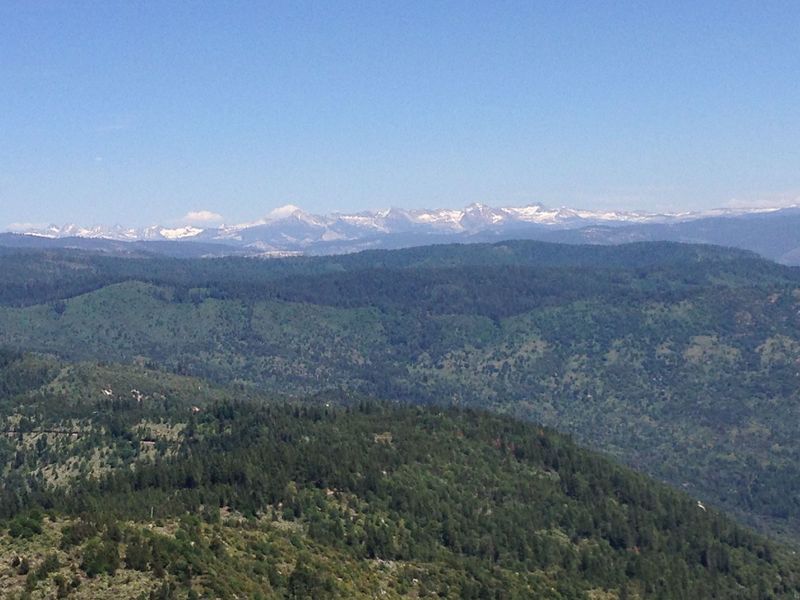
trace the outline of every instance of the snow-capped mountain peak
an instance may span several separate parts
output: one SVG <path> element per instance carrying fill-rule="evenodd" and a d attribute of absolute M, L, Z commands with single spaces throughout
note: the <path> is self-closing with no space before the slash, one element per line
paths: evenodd
<path fill-rule="evenodd" d="M 564 207 L 550 208 L 538 203 L 515 207 L 495 207 L 477 202 L 460 209 L 405 209 L 394 207 L 378 211 L 321 215 L 306 212 L 296 205 L 286 204 L 270 211 L 262 218 L 253 222 L 204 228 L 186 224 L 167 226 L 158 225 L 137 229 L 117 225 L 84 227 L 74 224 L 42 227 L 14 228 L 14 232 L 49 238 L 102 238 L 118 241 L 168 241 L 184 243 L 197 242 L 231 245 L 245 250 L 272 255 L 284 253 L 349 251 L 391 244 L 418 244 L 445 236 L 466 238 L 526 235 L 525 231 L 566 231 L 595 226 L 616 227 L 635 224 L 680 223 L 707 217 L 731 216 L 767 212 L 774 209 L 719 209 L 711 211 L 667 214 L 618 211 L 596 211 Z"/>

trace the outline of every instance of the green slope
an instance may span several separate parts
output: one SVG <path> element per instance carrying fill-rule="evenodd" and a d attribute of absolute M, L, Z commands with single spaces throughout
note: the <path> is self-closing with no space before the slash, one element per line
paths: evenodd
<path fill-rule="evenodd" d="M 0 462 L 4 471 L 0 493 L 0 547 L 7 558 L 0 567 L 3 597 L 144 598 L 374 598 L 796 598 L 800 592 L 800 567 L 794 554 L 746 530 L 696 500 L 577 447 L 562 435 L 535 426 L 483 413 L 356 402 L 347 408 L 240 402 L 236 392 L 144 369 L 62 364 L 44 358 L 5 355 L 1 381 L 16 384 L 0 409 L 4 426 L 17 432 L 3 441 Z M 137 399 L 121 393 L 131 383 L 143 389 Z M 110 397 L 102 389 L 119 390 Z"/>

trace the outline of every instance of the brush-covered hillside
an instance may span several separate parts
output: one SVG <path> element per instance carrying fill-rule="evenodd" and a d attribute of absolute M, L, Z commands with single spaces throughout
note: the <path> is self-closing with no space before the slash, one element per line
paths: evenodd
<path fill-rule="evenodd" d="M 800 564 L 794 554 L 739 525 L 696 499 L 580 448 L 556 432 L 482 412 L 391 405 L 351 399 L 285 403 L 253 397 L 242 401 L 242 392 L 139 367 L 69 364 L 42 356 L 3 353 L 0 365 L 0 425 L 5 433 L 0 446 L 0 555 L 0 586 L 4 598 L 455 598 L 754 598 L 796 598 L 800 592 Z"/>
<path fill-rule="evenodd" d="M 577 439 L 737 515 L 742 521 L 797 543 L 800 536 L 800 446 L 795 432 L 800 413 L 800 274 L 746 252 L 714 247 L 659 243 L 610 247 L 564 246 L 531 242 L 506 242 L 490 245 L 442 246 L 321 258 L 186 260 L 57 252 L 4 251 L 0 259 L 0 345 L 57 354 L 67 359 L 143 365 L 236 387 L 243 393 L 271 392 L 298 397 L 322 393 L 359 394 L 407 402 L 479 408 L 520 417 L 574 434 Z"/>

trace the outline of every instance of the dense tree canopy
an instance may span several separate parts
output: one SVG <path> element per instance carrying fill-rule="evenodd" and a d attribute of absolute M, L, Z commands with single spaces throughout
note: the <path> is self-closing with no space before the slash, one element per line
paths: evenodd
<path fill-rule="evenodd" d="M 287 403 L 261 398 L 241 400 L 240 392 L 141 368 L 58 364 L 49 359 L 4 352 L 0 382 L 15 389 L 0 406 L 7 437 L 0 453 L 6 475 L 0 489 L 0 516 L 5 520 L 0 545 L 28 564 L 0 567 L 0 581 L 24 594 L 104 598 L 98 578 L 108 578 L 114 590 L 140 590 L 145 598 L 231 597 L 322 598 L 429 596 L 454 598 L 585 598 L 589 592 L 624 598 L 791 598 L 800 591 L 800 566 L 793 555 L 691 498 L 574 445 L 568 438 L 540 427 L 476 411 L 397 406 L 350 397 Z"/>

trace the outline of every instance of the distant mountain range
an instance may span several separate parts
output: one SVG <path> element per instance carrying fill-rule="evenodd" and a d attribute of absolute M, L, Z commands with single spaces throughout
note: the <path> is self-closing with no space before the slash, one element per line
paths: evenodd
<path fill-rule="evenodd" d="M 137 229 L 118 225 L 85 227 L 72 224 L 35 229 L 26 229 L 0 234 L 0 245 L 30 247 L 70 247 L 119 252 L 151 252 L 176 256 L 216 256 L 238 254 L 271 256 L 336 254 L 371 249 L 390 249 L 435 243 L 480 242 L 517 238 L 569 243 L 614 244 L 635 241 L 675 241 L 714 244 L 744 248 L 785 264 L 800 264 L 800 207 L 747 209 L 719 209 L 699 212 L 663 213 L 582 210 L 567 208 L 549 208 L 539 204 L 517 207 L 496 208 L 481 204 L 473 204 L 461 209 L 409 210 L 394 208 L 382 211 L 347 214 L 314 215 L 292 205 L 280 207 L 256 222 L 203 228 L 189 225 L 176 227 L 153 226 Z"/>

